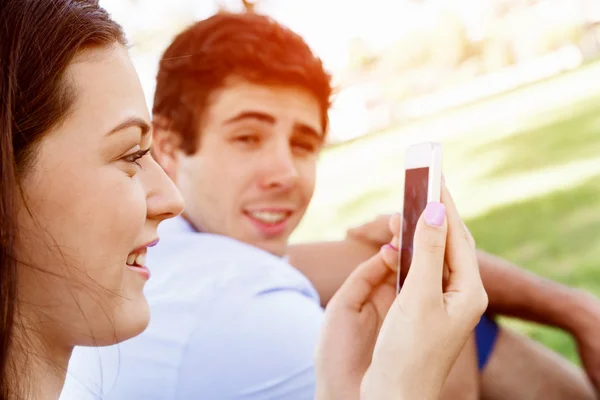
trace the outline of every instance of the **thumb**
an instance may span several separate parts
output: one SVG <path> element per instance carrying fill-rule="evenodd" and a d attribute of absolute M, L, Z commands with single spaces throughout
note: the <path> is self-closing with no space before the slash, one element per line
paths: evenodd
<path fill-rule="evenodd" d="M 392 235 L 388 228 L 391 215 L 379 215 L 377 218 L 360 226 L 349 229 L 346 234 L 346 237 L 361 241 L 368 242 L 373 245 L 380 246 L 390 242 Z"/>
<path fill-rule="evenodd" d="M 360 264 L 350 275 L 331 299 L 330 303 L 357 311 L 361 310 L 370 297 L 377 289 L 381 285 L 389 281 L 390 277 L 394 277 L 397 264 L 388 260 L 393 259 L 397 260 L 397 251 L 392 246 L 386 245 L 376 254 L 366 261 Z"/>
<path fill-rule="evenodd" d="M 419 220 L 416 227 L 413 245 L 413 256 L 410 268 L 400 295 L 418 301 L 424 297 L 442 297 L 442 284 L 447 232 L 446 210 L 444 204 L 437 202 L 430 202 Z"/>

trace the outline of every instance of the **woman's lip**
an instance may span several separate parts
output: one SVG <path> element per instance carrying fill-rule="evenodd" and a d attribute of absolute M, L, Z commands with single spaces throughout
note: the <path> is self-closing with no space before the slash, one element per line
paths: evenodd
<path fill-rule="evenodd" d="M 147 279 L 149 279 L 151 275 L 150 270 L 145 266 L 140 266 L 134 265 L 136 266 L 128 265 L 127 265 L 129 269 L 130 269 L 141 274 L 142 275 Z"/>
<path fill-rule="evenodd" d="M 152 247 L 158 244 L 159 240 L 159 238 L 157 238 L 153 240 L 152 241 L 133 250 L 131 253 L 135 253 L 150 247 Z"/>

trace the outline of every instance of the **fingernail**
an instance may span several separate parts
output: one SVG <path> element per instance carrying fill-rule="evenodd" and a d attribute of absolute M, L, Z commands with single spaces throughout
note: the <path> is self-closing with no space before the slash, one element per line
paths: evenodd
<path fill-rule="evenodd" d="M 386 244 L 382 246 L 382 249 L 385 248 L 391 249 L 397 252 L 398 250 L 399 249 L 394 246 L 395 245 L 390 244 Z"/>
<path fill-rule="evenodd" d="M 438 202 L 429 202 L 426 207 L 424 217 L 426 223 L 431 226 L 438 227 L 443 225 L 446 215 L 446 211 L 445 207 L 442 203 Z"/>

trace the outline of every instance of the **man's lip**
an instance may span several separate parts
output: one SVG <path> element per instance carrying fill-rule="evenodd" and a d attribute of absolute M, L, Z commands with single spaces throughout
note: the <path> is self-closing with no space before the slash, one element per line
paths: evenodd
<path fill-rule="evenodd" d="M 132 251 L 131 253 L 135 253 L 147 248 L 155 246 L 159 242 L 159 238 L 157 238 L 149 242 L 144 245 L 140 246 Z"/>
<path fill-rule="evenodd" d="M 248 213 L 259 212 L 277 212 L 292 213 L 293 209 L 292 208 L 272 207 L 264 207 L 262 208 L 248 208 L 244 209 L 244 212 Z"/>
<path fill-rule="evenodd" d="M 258 231 L 262 235 L 268 238 L 277 237 L 285 232 L 292 214 L 286 215 L 281 221 L 274 223 L 268 223 L 260 220 L 253 216 L 249 213 L 244 213 L 245 216 L 250 222 Z"/>

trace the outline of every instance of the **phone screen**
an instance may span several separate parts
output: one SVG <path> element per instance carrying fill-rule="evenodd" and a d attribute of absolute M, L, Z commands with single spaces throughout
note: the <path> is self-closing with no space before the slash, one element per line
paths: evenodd
<path fill-rule="evenodd" d="M 400 262 L 398 278 L 398 291 L 402 287 L 412 261 L 414 235 L 417 223 L 427 204 L 428 192 L 429 168 L 424 166 L 423 168 L 406 169 L 405 174 L 404 209 L 403 208 L 402 240 L 400 252 Z"/>

